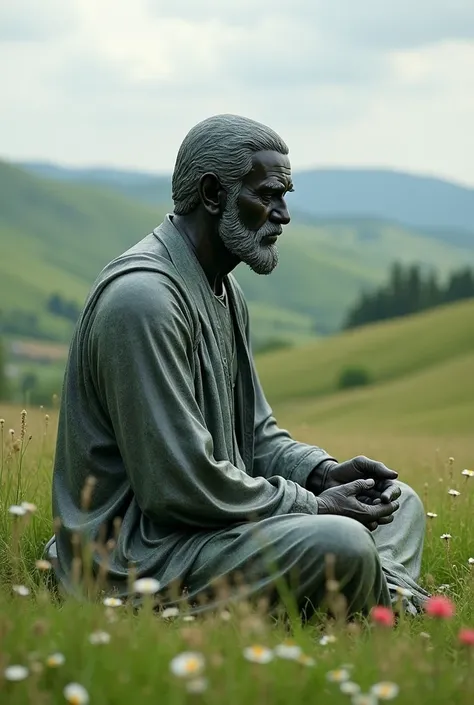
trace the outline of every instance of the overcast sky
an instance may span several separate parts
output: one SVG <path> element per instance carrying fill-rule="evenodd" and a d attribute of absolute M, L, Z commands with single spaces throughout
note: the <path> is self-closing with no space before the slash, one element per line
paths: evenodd
<path fill-rule="evenodd" d="M 192 125 L 213 113 L 237 112 L 272 125 L 289 144 L 293 168 L 334 165 L 385 166 L 442 176 L 474 186 L 474 0 L 172 0 L 18 0 L 0 3 L 0 158 L 46 160 L 68 165 L 107 165 L 161 172 L 171 170 L 181 140 Z"/>

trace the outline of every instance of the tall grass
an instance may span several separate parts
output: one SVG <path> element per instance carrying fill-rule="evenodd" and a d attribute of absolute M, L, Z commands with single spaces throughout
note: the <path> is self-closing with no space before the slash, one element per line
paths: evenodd
<path fill-rule="evenodd" d="M 462 461 L 438 451 L 438 438 L 387 438 L 379 447 L 391 464 L 405 464 L 408 457 L 414 458 L 411 474 L 402 476 L 420 492 L 427 511 L 438 514 L 427 525 L 422 581 L 433 593 L 443 593 L 455 602 L 457 612 L 452 619 L 437 620 L 428 616 L 401 618 L 394 630 L 361 619 L 350 623 L 321 616 L 303 629 L 296 618 L 289 622 L 268 617 L 265 601 L 253 606 L 242 601 L 226 610 L 192 620 L 184 614 L 153 613 L 151 598 L 137 615 L 130 606 L 107 607 L 100 601 L 85 603 L 69 599 L 57 600 L 46 584 L 47 574 L 36 563 L 51 532 L 50 483 L 57 413 L 9 408 L 0 409 L 0 517 L 0 702 L 12 705 L 65 702 L 64 688 L 71 683 L 79 683 L 95 705 L 119 705 L 164 702 L 179 705 L 193 699 L 213 704 L 328 702 L 337 704 L 352 702 L 331 679 L 350 677 L 366 695 L 374 684 L 388 681 L 399 687 L 398 703 L 473 703 L 474 694 L 474 647 L 462 646 L 457 635 L 462 627 L 474 627 L 474 572 L 468 561 L 473 554 L 474 479 L 461 474 L 472 448 L 470 439 L 458 439 Z M 335 434 L 330 452 L 348 454 L 374 442 L 370 439 L 353 439 L 354 448 Z M 8 680 L 13 665 L 27 666 L 28 676 L 17 683 Z M 173 673 L 173 659 L 184 652 L 185 677 Z M 34 502 L 23 517 L 9 514 L 9 507 Z M 306 439 L 320 443 L 313 429 L 306 429 Z M 86 696 L 80 691 L 69 701 L 80 705 Z M 456 488 L 461 495 L 452 497 L 447 490 Z M 444 533 L 452 534 L 449 542 L 440 538 Z"/>

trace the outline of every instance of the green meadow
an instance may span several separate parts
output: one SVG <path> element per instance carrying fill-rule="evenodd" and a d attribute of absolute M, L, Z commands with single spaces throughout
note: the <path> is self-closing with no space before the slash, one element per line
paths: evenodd
<path fill-rule="evenodd" d="M 398 321 L 373 326 L 258 357 L 258 369 L 280 425 L 289 428 L 297 439 L 323 446 L 341 460 L 362 453 L 385 461 L 419 492 L 428 514 L 424 555 L 421 582 L 431 593 L 447 596 L 455 605 L 455 616 L 444 619 L 424 615 L 416 618 L 402 617 L 394 628 L 383 627 L 364 617 L 347 624 L 341 615 L 329 620 L 323 613 L 303 628 L 294 613 L 290 595 L 282 587 L 282 600 L 288 609 L 289 619 L 270 617 L 265 602 L 250 605 L 242 601 L 221 612 L 192 620 L 184 613 L 172 616 L 153 611 L 152 597 L 137 615 L 128 605 L 107 608 L 100 598 L 87 602 L 61 598 L 51 586 L 49 573 L 35 564 L 51 531 L 50 483 L 58 410 L 31 407 L 23 417 L 21 406 L 0 406 L 0 675 L 0 702 L 12 705 L 67 702 L 106 705 L 203 702 L 211 705 L 252 703 L 356 703 L 373 705 L 391 695 L 398 704 L 472 704 L 474 696 L 474 647 L 460 643 L 460 629 L 474 627 L 474 545 L 472 521 L 474 514 L 474 478 L 462 472 L 474 468 L 474 438 L 472 431 L 474 361 L 473 302 L 466 302 Z M 364 367 L 371 384 L 355 389 L 338 389 L 341 371 L 350 366 Z M 35 503 L 37 510 L 16 518 L 8 509 L 23 502 Z M 359 699 L 342 691 L 360 688 Z M 83 689 L 65 690 L 72 682 Z M 15 682 L 7 678 L 14 675 L 26 677 Z M 378 684 L 378 698 L 370 690 Z M 357 684 L 340 688 L 342 681 Z M 461 493 L 452 497 L 450 488 Z"/>

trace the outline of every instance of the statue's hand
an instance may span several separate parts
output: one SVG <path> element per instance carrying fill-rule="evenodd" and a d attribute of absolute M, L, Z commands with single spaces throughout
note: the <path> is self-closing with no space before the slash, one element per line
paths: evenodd
<path fill-rule="evenodd" d="M 368 494 L 373 490 L 375 483 L 374 479 L 363 480 L 359 479 L 355 481 L 333 487 L 324 491 L 317 497 L 318 507 L 318 514 L 322 515 L 327 514 L 339 515 L 354 519 L 365 525 L 368 529 L 373 530 L 382 524 L 392 523 L 394 512 L 398 510 L 399 506 L 398 502 L 378 503 L 363 503 L 360 498 Z"/>
<path fill-rule="evenodd" d="M 361 479 L 372 479 L 375 481 L 373 487 L 365 494 L 359 497 L 360 501 L 370 504 L 377 503 L 387 504 L 397 499 L 401 493 L 400 487 L 394 482 L 398 477 L 398 473 L 390 469 L 380 462 L 368 458 L 364 456 L 358 456 L 350 460 L 345 461 L 341 463 L 334 463 L 328 471 L 324 488 L 325 490 L 342 485 Z"/>

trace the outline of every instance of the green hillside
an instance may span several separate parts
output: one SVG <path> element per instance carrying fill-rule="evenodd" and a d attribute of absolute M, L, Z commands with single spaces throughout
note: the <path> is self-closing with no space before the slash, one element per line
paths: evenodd
<path fill-rule="evenodd" d="M 395 429 L 404 431 L 461 432 L 472 430 L 474 398 L 474 302 L 470 300 L 402 319 L 349 331 L 318 343 L 305 345 L 293 350 L 257 356 L 259 374 L 267 394 L 279 417 L 292 425 L 309 424 L 319 429 L 339 423 L 344 431 L 352 429 Z M 372 385 L 354 390 L 338 391 L 338 379 L 342 369 L 350 365 L 363 366 L 371 375 Z"/>
<path fill-rule="evenodd" d="M 149 232 L 163 218 L 163 210 L 133 201 L 111 190 L 69 182 L 52 181 L 32 175 L 0 161 L 0 309 L 4 321 L 15 324 L 22 335 L 68 341 L 72 324 L 47 312 L 46 303 L 51 294 L 56 292 L 81 304 L 98 272 L 107 262 Z M 388 267 L 395 257 L 407 262 L 419 260 L 444 272 L 467 262 L 474 262 L 474 249 L 453 246 L 392 224 L 365 220 L 300 223 L 294 222 L 286 229 L 282 239 L 280 265 L 270 277 L 259 277 L 242 265 L 235 272 L 243 287 L 251 308 L 254 341 L 259 344 L 270 339 L 300 342 L 317 335 L 337 330 L 349 305 L 362 287 L 370 287 L 385 279 Z"/>

